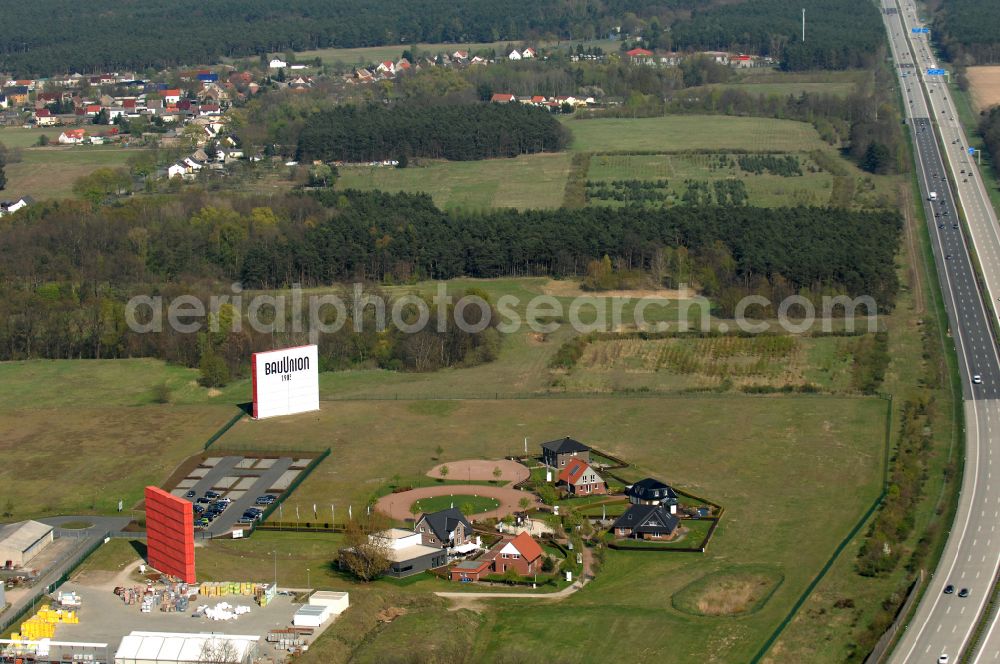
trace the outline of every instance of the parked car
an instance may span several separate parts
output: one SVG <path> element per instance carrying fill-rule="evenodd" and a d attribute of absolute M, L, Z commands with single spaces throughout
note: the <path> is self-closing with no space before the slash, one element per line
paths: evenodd
<path fill-rule="evenodd" d="M 220 494 L 214 491 L 210 490 L 209 490 L 204 493 L 204 496 L 210 499 L 215 499 L 220 497 Z"/>
<path fill-rule="evenodd" d="M 208 504 L 212 501 L 208 498 L 204 497 L 199 497 L 196 502 L 199 504 Z"/>
<path fill-rule="evenodd" d="M 192 490 L 186 491 L 185 498 L 191 499 L 196 497 L 196 492 Z"/>

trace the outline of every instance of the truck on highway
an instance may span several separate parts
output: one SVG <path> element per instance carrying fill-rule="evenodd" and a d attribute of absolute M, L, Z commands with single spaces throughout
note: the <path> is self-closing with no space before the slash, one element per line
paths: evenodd
<path fill-rule="evenodd" d="M 937 200 L 937 193 L 932 191 L 933 192 L 930 192 L 928 196 L 928 200 L 932 202 Z"/>

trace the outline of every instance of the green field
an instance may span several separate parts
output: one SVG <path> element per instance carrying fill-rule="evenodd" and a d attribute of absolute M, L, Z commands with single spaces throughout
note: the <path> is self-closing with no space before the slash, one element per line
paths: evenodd
<path fill-rule="evenodd" d="M 126 166 L 127 160 L 136 150 L 124 149 L 117 146 L 74 146 L 64 147 L 29 148 L 24 150 L 22 162 L 7 165 L 6 171 L 8 178 L 7 189 L 20 195 L 28 194 L 38 199 L 56 198 L 72 196 L 72 188 L 76 179 L 86 175 L 99 168 L 107 167 L 116 168 Z"/>
<path fill-rule="evenodd" d="M 23 148 L 30 147 L 35 145 L 40 135 L 44 135 L 48 136 L 50 140 L 54 142 L 66 127 L 38 128 L 32 128 L 28 129 L 21 127 L 4 127 L 0 129 L 0 142 L 9 148 Z"/>
<path fill-rule="evenodd" d="M 511 159 L 499 159 L 465 162 L 434 162 L 404 169 L 358 166 L 347 166 L 340 169 L 338 188 L 375 189 L 393 192 L 404 191 L 429 193 L 437 205 L 443 209 L 460 208 L 480 209 L 498 207 L 512 207 L 520 209 L 557 207 L 561 204 L 569 167 L 570 156 L 566 153 L 524 155 Z"/>
<path fill-rule="evenodd" d="M 127 508 L 141 500 L 145 485 L 162 483 L 184 459 L 201 450 L 204 441 L 232 416 L 233 409 L 210 406 L 108 406 L 96 405 L 57 407 L 43 403 L 43 407 L 15 410 L 5 407 L 0 414 L 0 453 L 6 461 L 0 470 L 0 510 L 11 515 L 6 519 L 18 519 L 57 514 L 113 513 L 120 498 Z"/>
<path fill-rule="evenodd" d="M 771 69 L 752 69 L 738 72 L 738 80 L 726 83 L 711 84 L 694 90 L 713 90 L 730 89 L 743 91 L 752 94 L 774 95 L 785 97 L 790 95 L 813 94 L 828 94 L 845 96 L 857 90 L 859 86 L 871 78 L 871 73 L 864 70 L 795 72 L 783 72 Z"/>
<path fill-rule="evenodd" d="M 684 115 L 641 118 L 566 119 L 565 123 L 573 133 L 572 149 L 595 152 L 704 150 L 723 151 L 729 150 L 798 152 L 816 149 L 829 149 L 811 125 L 797 121 L 762 118 L 713 115 Z"/>
<path fill-rule="evenodd" d="M 465 494 L 458 494 L 451 496 L 440 496 L 416 501 L 413 505 L 419 513 L 430 513 L 453 507 L 463 510 L 466 515 L 470 515 L 496 509 L 500 504 L 495 499 Z"/>

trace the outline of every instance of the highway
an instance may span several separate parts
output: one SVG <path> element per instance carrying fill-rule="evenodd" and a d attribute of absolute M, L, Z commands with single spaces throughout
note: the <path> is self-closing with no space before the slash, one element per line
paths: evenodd
<path fill-rule="evenodd" d="M 958 509 L 942 556 L 914 616 L 892 654 L 891 662 L 937 662 L 943 654 L 954 664 L 967 646 L 991 591 L 1000 563 L 1000 478 L 991 477 L 995 458 L 1000 472 L 1000 357 L 991 328 L 995 316 L 977 284 L 973 260 L 978 259 L 987 299 L 994 302 L 1000 294 L 1000 231 L 982 179 L 967 151 L 968 144 L 944 79 L 926 72 L 937 67 L 927 34 L 915 34 L 911 29 L 921 27 L 912 0 L 883 0 L 883 15 L 914 141 L 917 169 L 935 261 L 949 320 L 949 331 L 956 348 L 963 391 L 965 422 L 965 464 Z M 986 642 L 976 661 L 994 661 L 998 648 Z M 995 629 L 995 638 L 1000 641 L 1000 628 Z"/>

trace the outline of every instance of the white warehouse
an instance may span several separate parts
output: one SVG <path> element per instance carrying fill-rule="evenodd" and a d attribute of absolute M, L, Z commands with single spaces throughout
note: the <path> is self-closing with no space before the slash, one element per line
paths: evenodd
<path fill-rule="evenodd" d="M 235 664 L 252 664 L 258 656 L 258 648 L 259 636 L 206 633 L 200 634 L 134 631 L 123 638 L 114 658 L 115 664 L 206 664 L 216 662 L 223 662 Z"/>

